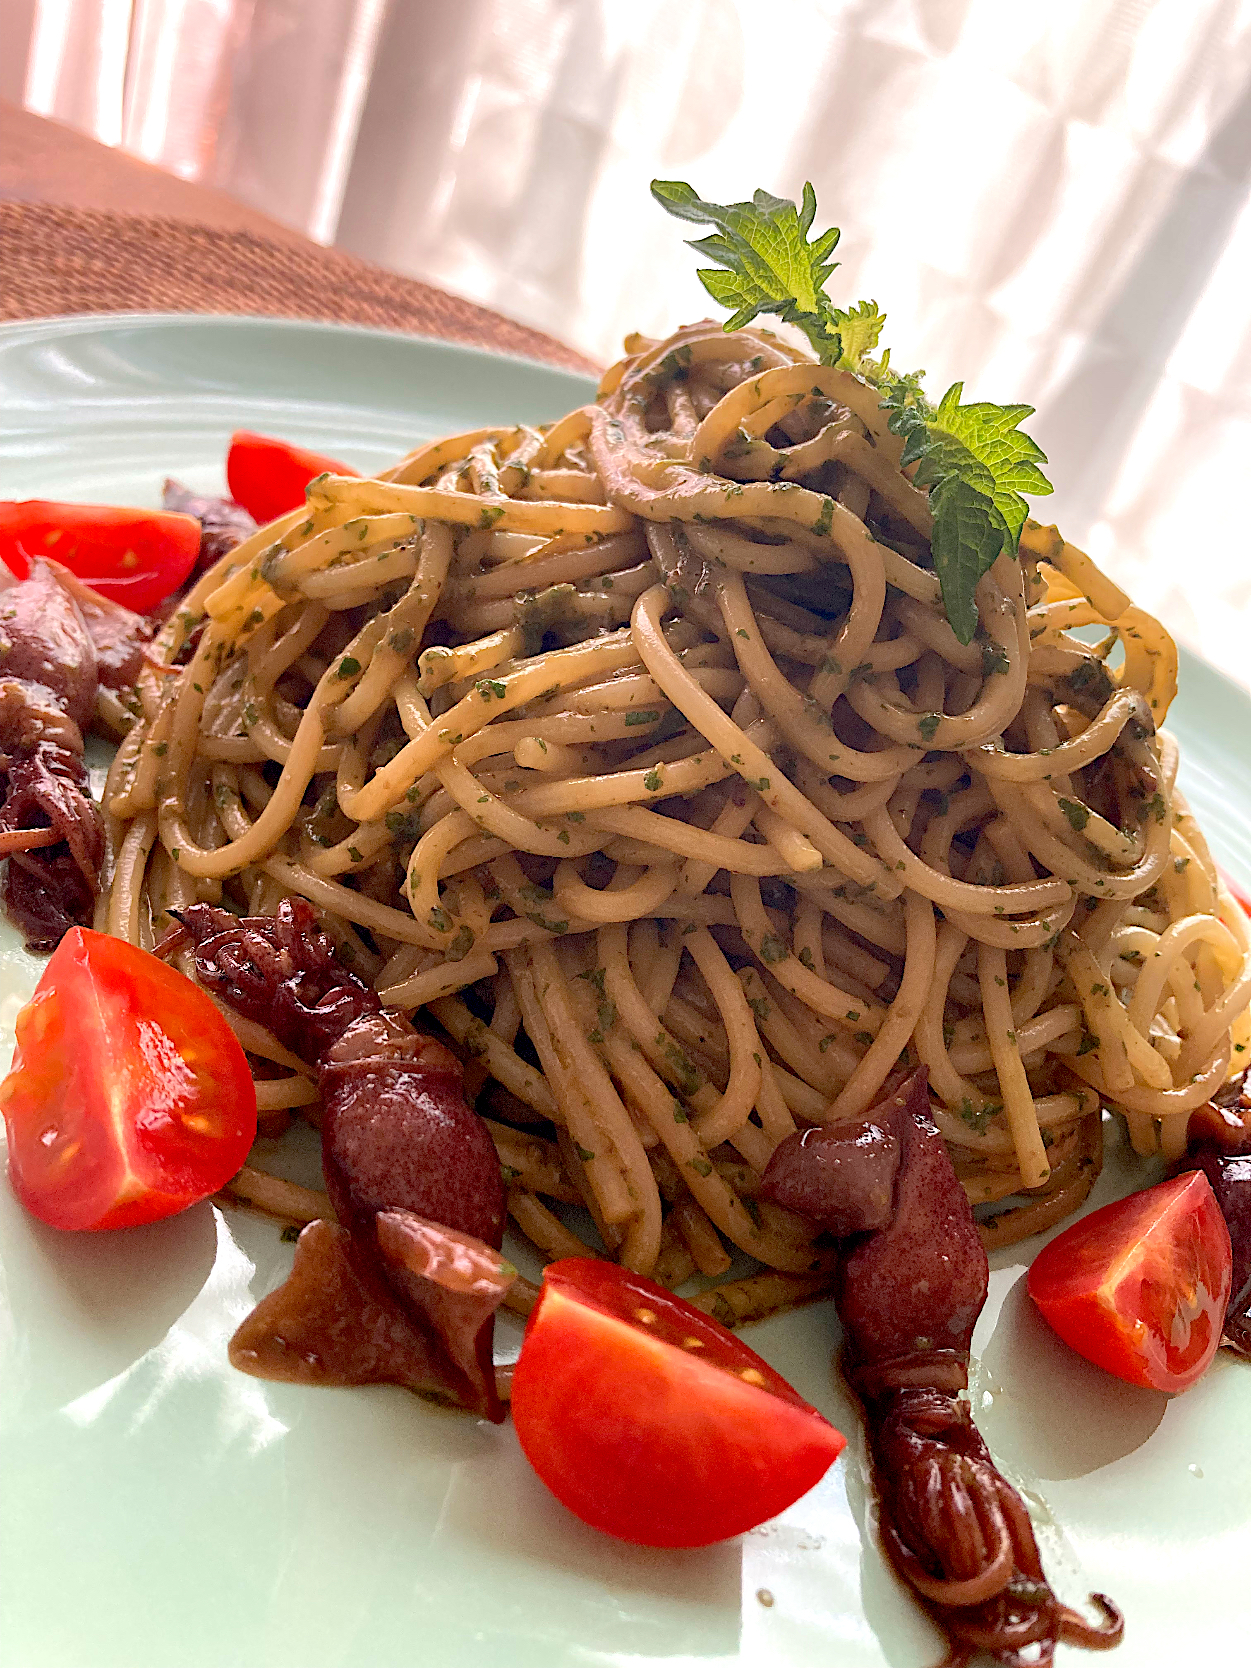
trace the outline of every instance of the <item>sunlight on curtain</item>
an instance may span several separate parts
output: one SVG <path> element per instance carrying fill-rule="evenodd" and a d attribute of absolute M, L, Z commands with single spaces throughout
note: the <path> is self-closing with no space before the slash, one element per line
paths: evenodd
<path fill-rule="evenodd" d="M 122 138 L 124 89 L 133 0 L 38 0 L 21 19 L 30 29 L 23 102 L 34 112 L 67 121 L 109 144 L 118 144 Z"/>
<path fill-rule="evenodd" d="M 379 36 L 391 0 L 35 0 L 27 6 L 23 40 L 12 24 L 6 49 L 26 54 L 24 103 L 30 109 L 59 118 L 182 176 L 225 188 L 322 242 L 333 242 L 362 112 L 368 96 Z"/>
<path fill-rule="evenodd" d="M 1047 508 L 1182 636 L 1250 684 L 1251 565 L 1238 490 L 1251 415 L 1251 0 L 629 0 L 23 0 L 32 16 L 25 100 L 190 177 L 224 187 L 312 235 L 475 298 L 609 360 L 627 328 L 659 332 L 710 309 L 678 227 L 649 201 L 652 175 L 689 177 L 707 197 L 736 197 L 759 185 L 793 195 L 812 178 L 822 223 L 843 226 L 835 294 L 881 300 L 896 363 L 928 366 L 933 391 L 961 375 L 971 396 L 1029 398 L 1060 489 Z"/>

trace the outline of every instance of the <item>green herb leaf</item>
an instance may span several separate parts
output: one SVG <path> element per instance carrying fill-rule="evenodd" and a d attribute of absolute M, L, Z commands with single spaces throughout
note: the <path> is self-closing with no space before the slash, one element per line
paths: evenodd
<path fill-rule="evenodd" d="M 824 289 L 837 264 L 828 260 L 841 235 L 835 227 L 808 241 L 817 206 L 812 186 L 806 183 L 800 206 L 761 190 L 750 201 L 724 205 L 704 201 L 686 182 L 654 180 L 650 190 L 659 203 L 678 218 L 716 227 L 715 233 L 690 245 L 717 265 L 697 272 L 709 294 L 733 312 L 724 329 L 737 331 L 763 312 L 798 326 L 821 362 L 857 374 L 882 394 L 890 429 L 905 439 L 904 465 L 917 464 L 916 483 L 927 488 L 935 526 L 930 544 L 948 618 L 960 641 L 971 642 L 977 627 L 975 585 L 1004 550 L 1015 555 L 1027 511 L 1024 494 L 1044 495 L 1053 489 L 1039 467 L 1047 458 L 1018 426 L 1034 409 L 1025 405 L 961 404 L 963 383 L 953 383 L 935 409 L 923 394 L 920 373 L 900 374 L 889 365 L 889 352 L 873 359 L 886 318 L 874 301 L 860 301 L 848 310 L 834 307 Z"/>
<path fill-rule="evenodd" d="M 965 454 L 954 461 L 960 473 L 972 480 L 975 466 L 984 472 L 989 495 L 1007 527 L 1014 555 L 1028 511 L 1023 494 L 1047 495 L 1053 488 L 1038 466 L 1047 459 L 1035 442 L 1020 431 L 1020 423 L 1035 411 L 1026 403 L 1000 406 L 984 401 L 961 406 L 962 383 L 954 383 L 941 400 L 931 432 L 949 450 L 959 445 Z"/>
<path fill-rule="evenodd" d="M 961 643 L 971 642 L 978 624 L 974 592 L 977 582 L 1005 549 L 1015 555 L 1028 508 L 1022 493 L 1046 494 L 1053 490 L 1038 466 L 1047 459 L 1035 443 L 1018 426 L 1034 409 L 1025 405 L 997 406 L 985 401 L 961 406 L 962 383 L 953 383 L 934 411 L 917 388 L 904 378 L 884 388 L 884 406 L 890 411 L 889 428 L 906 440 L 900 463 L 906 467 L 916 463 L 915 484 L 927 487 L 934 520 L 931 549 L 949 621 Z"/>
<path fill-rule="evenodd" d="M 845 366 L 859 368 L 863 360 L 876 347 L 885 323 L 885 313 L 880 310 L 874 300 L 859 302 L 849 310 L 834 309 L 833 314 L 842 344 L 842 360 Z"/>
<path fill-rule="evenodd" d="M 763 312 L 778 315 L 801 328 L 825 363 L 837 363 L 843 348 L 834 322 L 835 310 L 822 290 L 837 263 L 826 263 L 841 234 L 832 227 L 810 242 L 807 237 L 817 208 L 812 185 L 805 185 L 801 206 L 758 189 L 751 201 L 724 205 L 703 201 L 686 182 L 654 180 L 651 194 L 671 213 L 680 218 L 717 227 L 715 234 L 691 242 L 691 247 L 718 265 L 698 274 L 707 291 L 733 314 L 725 328 L 735 331 Z"/>

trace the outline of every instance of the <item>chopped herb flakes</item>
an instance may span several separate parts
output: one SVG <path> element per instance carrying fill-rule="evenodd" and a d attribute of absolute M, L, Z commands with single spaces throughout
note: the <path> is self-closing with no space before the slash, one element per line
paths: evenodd
<path fill-rule="evenodd" d="M 989 1102 L 976 1108 L 967 1096 L 956 1110 L 959 1117 L 971 1130 L 980 1135 L 985 1134 L 991 1118 L 1001 1110 L 999 1106 Z"/>
<path fill-rule="evenodd" d="M 472 929 L 466 924 L 461 924 L 445 952 L 445 960 L 456 962 L 463 960 L 472 947 L 475 941 L 475 935 Z"/>
<path fill-rule="evenodd" d="M 1010 661 L 1006 650 L 998 642 L 988 641 L 982 645 L 983 674 L 986 676 L 1007 674 L 1010 668 Z"/>
<path fill-rule="evenodd" d="M 1062 797 L 1058 798 L 1058 805 L 1074 831 L 1079 833 L 1083 831 L 1089 822 L 1090 811 L 1084 804 Z"/>

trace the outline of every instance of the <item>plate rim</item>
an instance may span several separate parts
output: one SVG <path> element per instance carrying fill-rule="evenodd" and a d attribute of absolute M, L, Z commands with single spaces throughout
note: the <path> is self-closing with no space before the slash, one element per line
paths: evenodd
<path fill-rule="evenodd" d="M 8 321 L 0 325 L 0 354 L 9 343 L 22 338 L 33 340 L 58 334 L 79 335 L 97 326 L 153 328 L 219 326 L 224 329 L 263 326 L 269 331 L 276 327 L 284 335 L 307 330 L 344 337 L 416 345 L 419 351 L 434 349 L 450 371 L 457 362 L 473 361 L 484 371 L 496 365 L 534 373 L 550 373 L 594 386 L 590 374 L 496 349 L 371 326 L 303 318 L 274 318 L 261 314 L 132 313 L 53 314 L 41 319 Z M 1184 645 L 1179 643 L 1179 681 L 1184 694 L 1188 674 L 1193 677 L 1195 667 L 1201 667 L 1220 681 L 1199 698 L 1206 708 L 1210 700 L 1234 692 L 1242 704 L 1236 709 L 1246 714 L 1251 693 L 1227 673 Z M 1215 724 L 1210 709 L 1204 715 L 1213 738 L 1222 753 L 1228 753 L 1228 742 Z M 0 410 L 0 438 L 14 430 Z M 669 1659 L 657 1657 L 658 1665 Z"/>
<path fill-rule="evenodd" d="M 184 311 L 98 312 L 94 313 L 64 313 L 0 322 L 0 350 L 8 338 L 49 334 L 68 328 L 74 335 L 96 324 L 116 325 L 137 324 L 152 327 L 177 325 L 275 327 L 284 332 L 310 329 L 320 332 L 426 346 L 476 360 L 509 364 L 596 384 L 593 373 L 501 349 L 429 335 L 343 321 L 232 312 L 197 313 Z"/>

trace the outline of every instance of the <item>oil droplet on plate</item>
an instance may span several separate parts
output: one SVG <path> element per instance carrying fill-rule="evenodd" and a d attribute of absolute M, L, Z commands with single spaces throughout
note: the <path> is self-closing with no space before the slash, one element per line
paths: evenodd
<path fill-rule="evenodd" d="M 1036 1524 L 1052 1525 L 1055 1521 L 1046 1499 L 1038 1492 L 1021 1483 L 1017 1483 L 1018 1490 L 1026 1502 L 1031 1517 Z"/>

